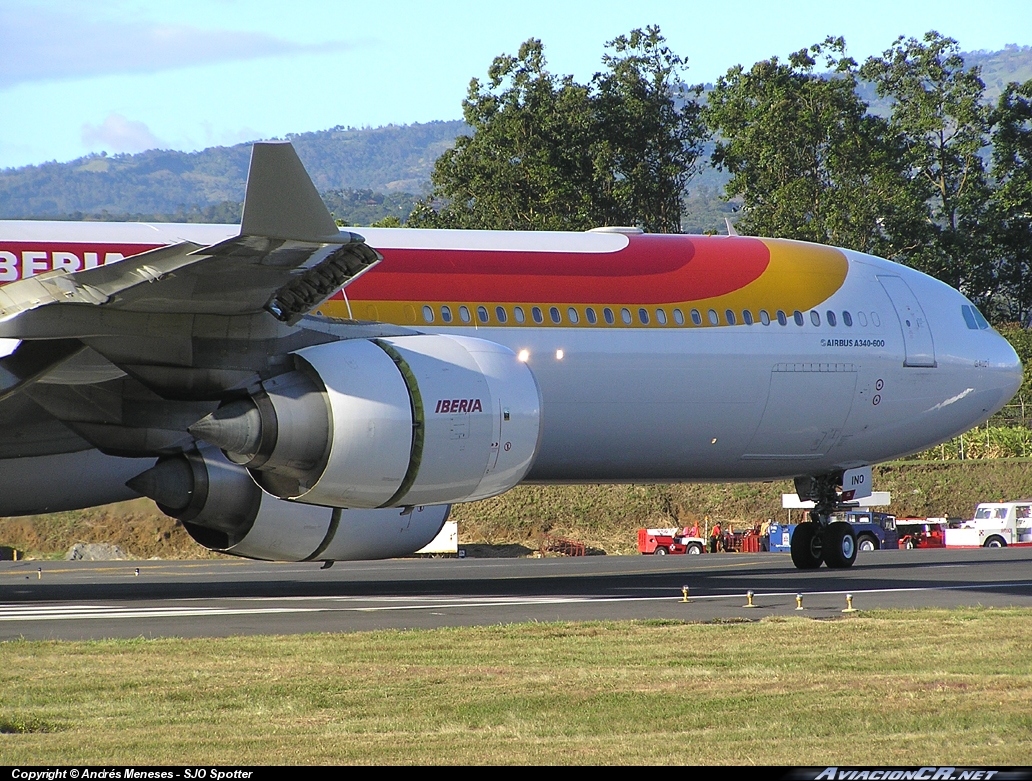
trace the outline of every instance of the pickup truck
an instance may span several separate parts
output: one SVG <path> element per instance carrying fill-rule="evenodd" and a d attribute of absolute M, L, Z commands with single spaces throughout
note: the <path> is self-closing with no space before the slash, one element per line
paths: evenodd
<path fill-rule="evenodd" d="M 1032 499 L 1011 502 L 983 503 L 978 504 L 973 519 L 963 522 L 959 528 L 947 528 L 945 534 L 945 547 L 981 547 L 996 548 L 1010 546 L 1032 546 Z"/>

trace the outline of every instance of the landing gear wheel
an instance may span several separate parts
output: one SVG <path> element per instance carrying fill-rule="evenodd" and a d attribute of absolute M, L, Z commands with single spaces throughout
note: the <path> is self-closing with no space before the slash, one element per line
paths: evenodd
<path fill-rule="evenodd" d="M 799 569 L 816 569 L 820 567 L 823 561 L 823 535 L 818 523 L 806 522 L 797 526 L 792 534 L 791 545 L 791 557 L 794 565 Z"/>
<path fill-rule="evenodd" d="M 829 568 L 850 568 L 855 561 L 857 553 L 857 546 L 855 536 L 851 525 L 846 522 L 831 523 L 824 531 L 824 545 L 823 549 L 825 562 Z"/>

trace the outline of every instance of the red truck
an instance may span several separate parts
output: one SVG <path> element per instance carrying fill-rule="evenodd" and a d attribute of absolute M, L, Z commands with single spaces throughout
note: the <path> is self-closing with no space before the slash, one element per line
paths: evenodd
<path fill-rule="evenodd" d="M 638 544 L 639 552 L 647 555 L 688 554 L 692 555 L 704 553 L 705 549 L 705 541 L 700 537 L 691 537 L 684 534 L 685 529 L 677 528 L 657 528 L 647 529 L 643 528 L 638 530 Z"/>
<path fill-rule="evenodd" d="M 904 549 L 939 548 L 945 547 L 944 536 L 946 518 L 896 518 L 896 525 L 899 536 L 899 548 Z"/>

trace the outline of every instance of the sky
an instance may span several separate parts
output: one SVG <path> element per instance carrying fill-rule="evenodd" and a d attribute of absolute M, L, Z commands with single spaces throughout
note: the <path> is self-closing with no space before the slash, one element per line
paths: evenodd
<path fill-rule="evenodd" d="M 188 151 L 340 126 L 365 127 L 461 118 L 461 103 L 472 77 L 484 78 L 495 55 L 515 54 L 522 42 L 533 37 L 543 41 L 550 71 L 586 81 L 600 68 L 606 42 L 633 29 L 658 24 L 672 49 L 688 62 L 688 82 L 711 82 L 734 65 L 785 55 L 831 36 L 845 36 L 849 54 L 859 61 L 886 50 L 898 36 L 917 37 L 932 29 L 956 39 L 965 51 L 1002 49 L 1007 44 L 1032 45 L 1032 17 L 1027 0 L 955 1 L 865 0 L 843 3 L 820 0 L 676 0 L 527 0 L 499 3 L 440 0 L 436 2 L 273 0 L 2 0 L 0 7 L 0 168 L 69 160 L 91 153 L 133 153 L 156 147 Z"/>

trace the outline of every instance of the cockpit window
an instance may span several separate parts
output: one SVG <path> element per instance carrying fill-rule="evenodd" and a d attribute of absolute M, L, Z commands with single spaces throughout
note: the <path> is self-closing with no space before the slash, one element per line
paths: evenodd
<path fill-rule="evenodd" d="M 967 326 L 970 330 L 985 330 L 990 328 L 990 325 L 977 309 L 972 305 L 961 305 L 962 313 Z"/>

